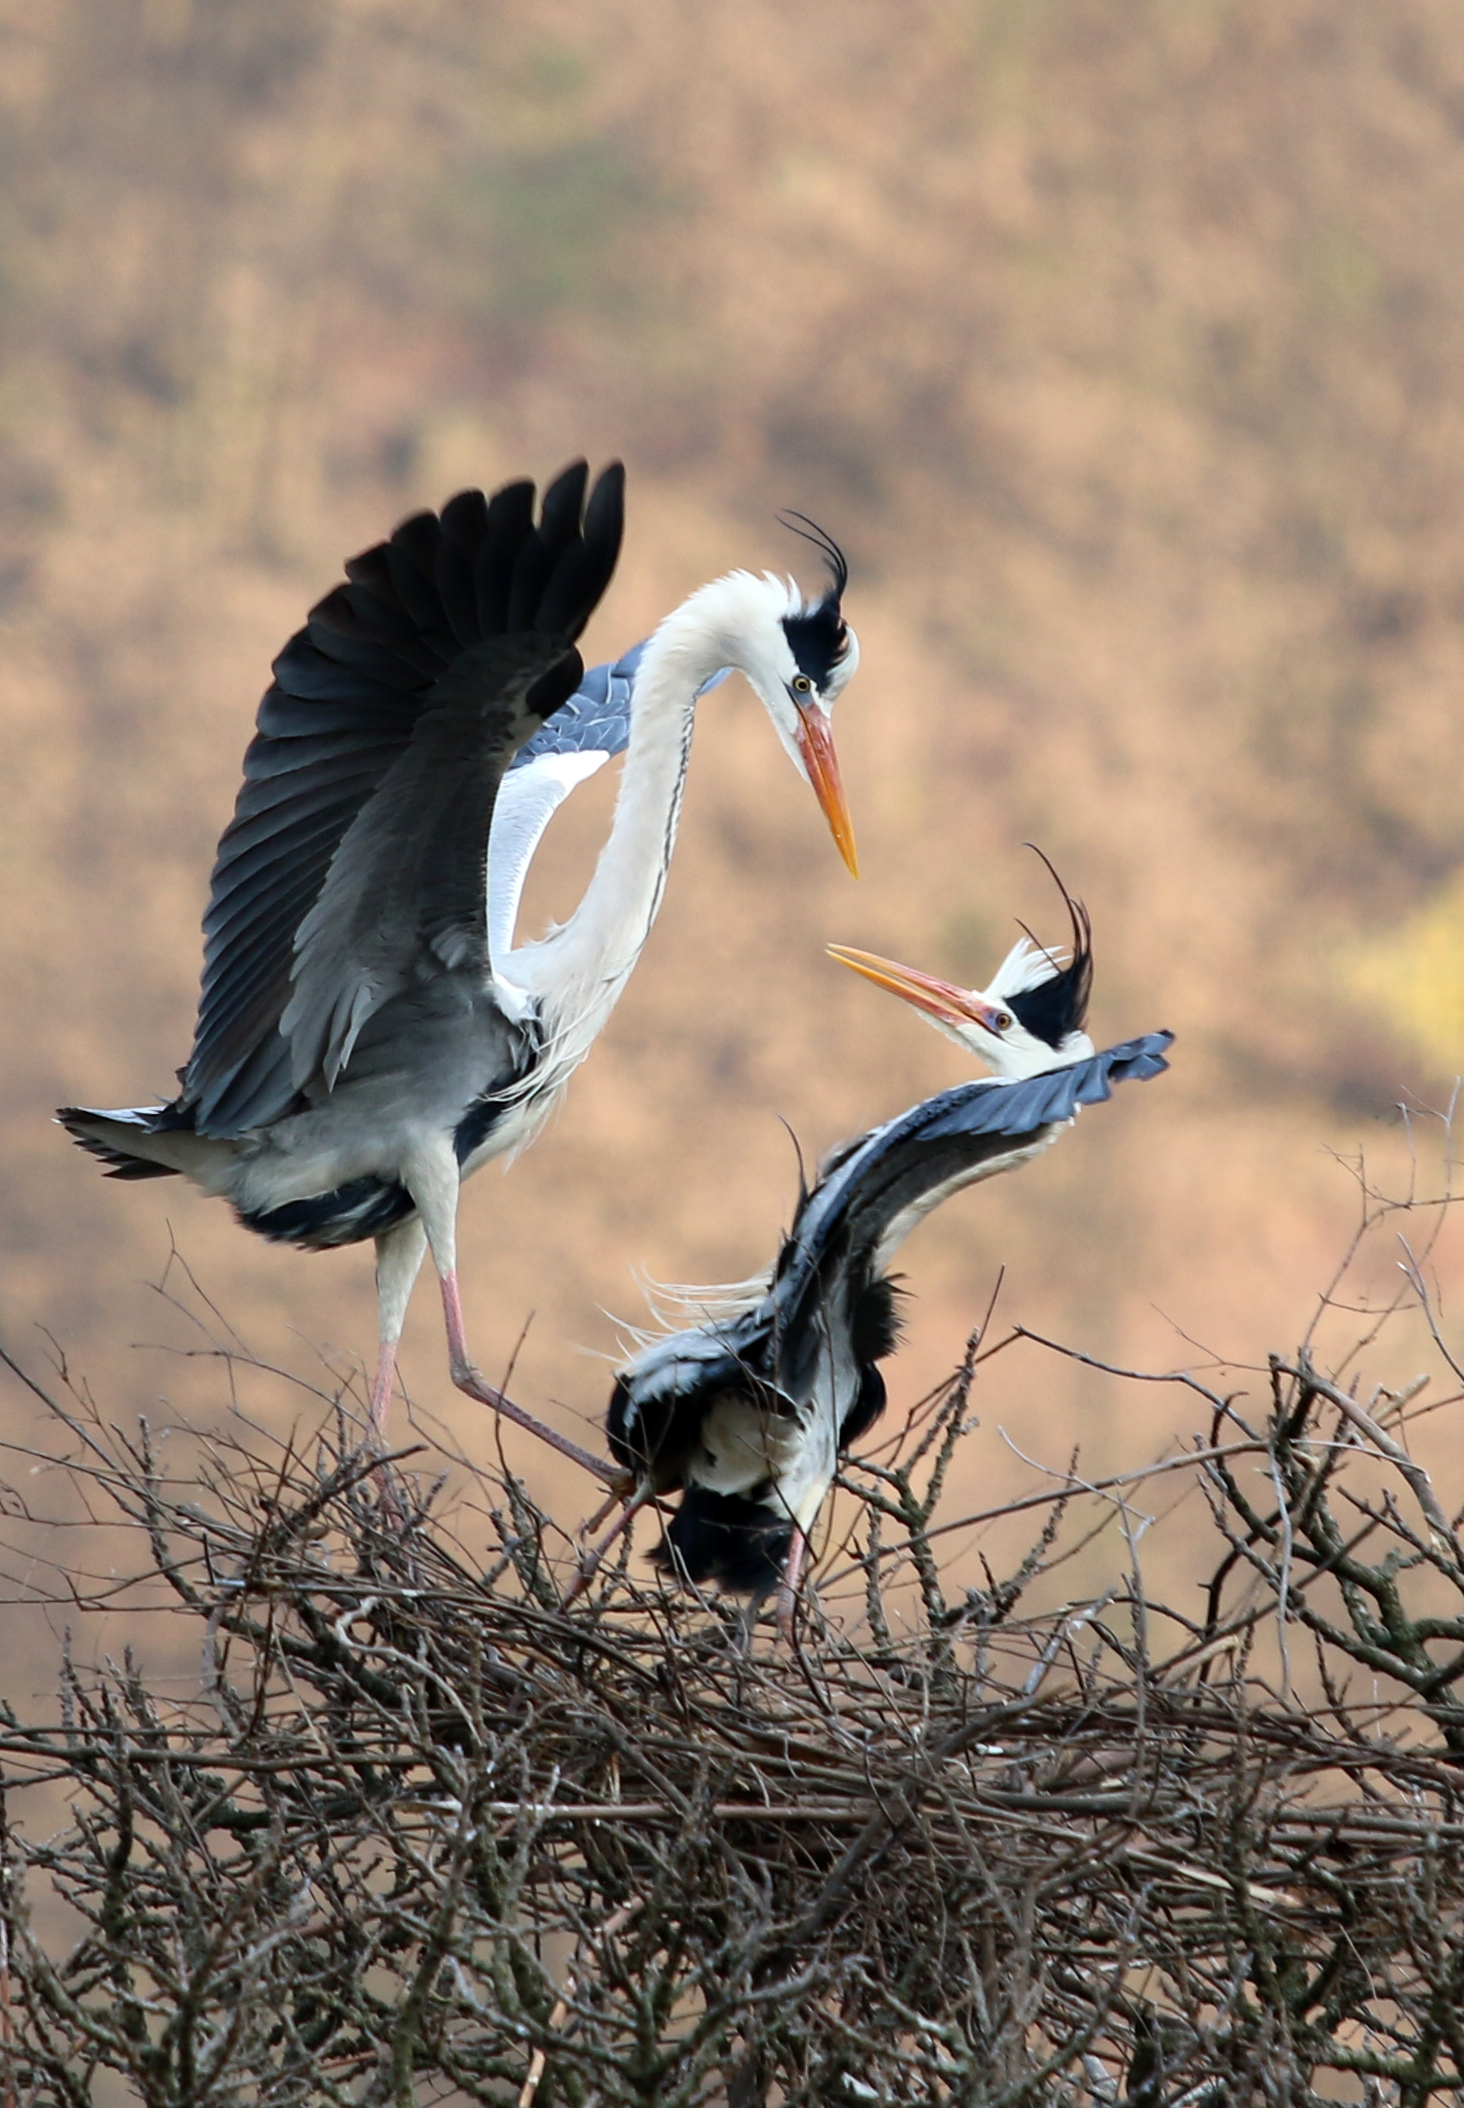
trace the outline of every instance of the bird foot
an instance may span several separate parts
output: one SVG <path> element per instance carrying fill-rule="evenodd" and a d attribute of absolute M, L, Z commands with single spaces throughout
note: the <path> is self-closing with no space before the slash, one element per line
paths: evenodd
<path fill-rule="evenodd" d="M 606 1554 L 619 1537 L 627 1531 L 636 1514 L 654 1497 L 648 1486 L 636 1494 L 634 1481 L 630 1474 L 622 1474 L 629 1497 L 620 1516 L 602 1539 L 582 1552 L 578 1572 L 562 1600 L 562 1607 L 567 1608 L 584 1593 Z M 596 1525 L 619 1496 L 615 1495 L 598 1512 L 586 1527 L 587 1531 Z"/>
<path fill-rule="evenodd" d="M 581 1525 L 578 1533 L 582 1538 L 590 1535 L 601 1526 L 617 1506 L 629 1499 L 635 1488 L 636 1480 L 633 1472 L 625 1471 L 620 1473 L 611 1485 L 606 1499 L 596 1511 Z"/>

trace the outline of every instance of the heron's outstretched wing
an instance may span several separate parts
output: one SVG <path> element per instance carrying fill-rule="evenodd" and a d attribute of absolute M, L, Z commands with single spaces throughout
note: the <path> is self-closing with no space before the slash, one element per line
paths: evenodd
<path fill-rule="evenodd" d="M 1081 1106 L 1107 1100 L 1116 1082 L 1148 1079 L 1163 1071 L 1173 1034 L 1159 1031 L 1110 1048 L 1080 1062 L 1011 1084 L 987 1079 L 941 1092 L 839 1151 L 799 1210 L 782 1252 L 761 1319 L 773 1339 L 791 1341 L 814 1329 L 807 1322 L 811 1301 L 822 1297 L 833 1268 L 876 1274 L 919 1218 L 960 1187 L 1021 1162 L 1053 1140 Z"/>
<path fill-rule="evenodd" d="M 842 1148 L 804 1199 L 786 1239 L 767 1295 L 753 1308 L 730 1318 L 669 1334 L 639 1353 L 618 1377 L 606 1425 L 613 1454 L 627 1468 L 658 1473 L 670 1487 L 697 1445 L 702 1419 L 716 1398 L 733 1394 L 751 1399 L 766 1415 L 795 1410 L 793 1401 L 806 1396 L 814 1365 L 825 1346 L 828 1314 L 839 1305 L 855 1329 L 854 1351 L 871 1363 L 889 1350 L 896 1321 L 887 1290 L 873 1321 L 885 1344 L 859 1341 L 855 1305 L 869 1293 L 894 1246 L 920 1215 L 964 1184 L 1020 1162 L 1050 1142 L 1081 1106 L 1108 1098 L 1115 1081 L 1146 1079 L 1162 1072 L 1172 1035 L 1164 1031 L 1118 1045 L 1081 1062 L 1016 1084 L 983 1080 L 941 1093 Z M 884 1397 L 877 1386 L 861 1394 L 849 1417 L 855 1428 L 876 1418 Z"/>
<path fill-rule="evenodd" d="M 460 759 L 469 719 L 493 753 L 493 782 L 512 756 L 514 736 L 527 736 L 579 677 L 578 656 L 569 650 L 605 589 L 618 555 L 623 515 L 623 470 L 607 468 L 584 506 L 587 471 L 580 462 L 547 489 L 536 525 L 532 483 L 509 484 L 487 502 L 479 492 L 462 492 L 437 515 L 421 513 L 346 566 L 348 582 L 323 599 L 275 663 L 275 681 L 261 705 L 234 817 L 221 840 L 205 922 L 205 962 L 198 1024 L 179 1109 L 204 1133 L 229 1137 L 278 1117 L 296 1103 L 301 1063 L 281 1030 L 304 926 L 317 906 L 315 967 L 324 970 L 326 924 L 339 936 L 345 896 L 355 886 L 356 913 L 367 894 L 361 832 L 342 866 L 336 915 L 326 915 L 322 895 L 336 859 L 379 793 L 399 851 L 411 796 L 431 783 L 431 757 Z M 492 803 L 478 766 L 471 796 L 423 807 L 417 867 L 434 879 L 436 893 L 421 903 L 430 942 L 484 914 L 486 836 Z M 539 650 L 549 681 L 522 724 L 470 702 L 462 681 L 490 678 L 495 661 L 473 653 L 508 637 Z M 328 1056 L 349 1041 L 353 995 L 342 1017 L 319 986 L 297 1016 L 303 1039 Z M 445 901 L 476 870 L 477 910 Z M 450 853 L 440 866 L 432 853 L 431 830 L 440 824 Z M 469 854 L 471 827 L 480 823 L 483 837 Z"/>
<path fill-rule="evenodd" d="M 463 969 L 484 980 L 490 968 L 485 917 L 487 845 L 495 795 L 511 756 L 583 671 L 578 653 L 562 640 L 531 633 L 470 647 L 423 700 L 410 741 L 340 842 L 320 892 L 295 935 L 292 995 L 278 1028 L 289 1044 L 292 1084 L 309 1093 L 333 1088 L 364 1026 L 377 1009 L 416 982 Z"/>

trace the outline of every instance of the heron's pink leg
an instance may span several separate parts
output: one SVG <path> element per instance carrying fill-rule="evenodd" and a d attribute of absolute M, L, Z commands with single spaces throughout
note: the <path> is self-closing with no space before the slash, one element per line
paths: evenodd
<path fill-rule="evenodd" d="M 612 1485 L 605 1501 L 580 1527 L 579 1535 L 583 1536 L 597 1529 L 617 1506 L 629 1498 L 635 1487 L 635 1478 L 633 1472 L 625 1471 L 618 1475 L 618 1481 Z"/>
<path fill-rule="evenodd" d="M 456 1269 L 451 1267 L 440 1275 L 453 1383 L 461 1390 L 519 1425 L 606 1483 L 614 1484 L 620 1475 L 613 1465 L 563 1436 L 509 1400 L 503 1393 L 488 1383 L 476 1367 L 467 1348 Z"/>
<path fill-rule="evenodd" d="M 794 1620 L 799 1584 L 807 1548 L 807 1537 L 795 1523 L 778 1591 L 777 1625 L 780 1637 L 791 1644 L 794 1634 Z"/>
<path fill-rule="evenodd" d="M 387 1447 L 386 1421 L 391 1399 L 396 1368 L 397 1340 L 382 1338 L 379 1343 L 377 1364 L 370 1397 L 369 1442 L 374 1450 L 381 1453 Z M 388 1465 L 383 1459 L 374 1465 L 372 1474 L 378 1482 L 383 1511 L 391 1528 L 400 1532 L 405 1526 L 406 1518 Z"/>
<path fill-rule="evenodd" d="M 370 1395 L 370 1440 L 378 1450 L 386 1447 L 386 1422 L 394 1385 L 397 1355 L 397 1341 L 382 1339 L 379 1343 L 376 1368 Z"/>
<path fill-rule="evenodd" d="M 621 1514 L 601 1540 L 581 1555 L 579 1571 L 562 1601 L 562 1607 L 568 1607 L 585 1591 L 606 1554 L 621 1535 L 627 1531 L 636 1514 L 654 1497 L 649 1486 L 640 1488 L 626 1503 Z"/>

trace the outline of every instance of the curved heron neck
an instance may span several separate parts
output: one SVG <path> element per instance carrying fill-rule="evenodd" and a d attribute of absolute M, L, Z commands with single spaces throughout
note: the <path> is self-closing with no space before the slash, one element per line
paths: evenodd
<path fill-rule="evenodd" d="M 585 894 L 569 920 L 514 960 L 531 992 L 539 996 L 549 1029 L 593 1015 L 599 1028 L 634 965 L 658 911 L 678 825 L 699 687 L 736 658 L 719 589 L 731 580 L 701 590 L 663 622 L 650 641 L 636 675 L 630 703 L 630 731 L 611 829 Z"/>

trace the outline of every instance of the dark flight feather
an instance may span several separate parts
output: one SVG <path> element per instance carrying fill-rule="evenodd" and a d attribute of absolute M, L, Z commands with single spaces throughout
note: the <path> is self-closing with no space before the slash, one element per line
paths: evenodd
<path fill-rule="evenodd" d="M 347 582 L 327 595 L 275 662 L 275 682 L 262 701 L 233 821 L 221 840 L 205 922 L 205 963 L 197 1032 L 181 1100 L 201 1133 L 230 1137 L 284 1115 L 296 1102 L 301 1070 L 279 1028 L 292 997 L 297 938 L 351 829 L 413 746 L 465 655 L 506 634 L 543 639 L 538 686 L 528 700 L 541 716 L 571 695 L 582 668 L 572 646 L 609 581 L 618 554 L 623 516 L 623 470 L 607 468 L 584 507 L 587 469 L 577 462 L 546 490 L 536 527 L 533 485 L 516 482 L 486 501 L 480 492 L 461 492 L 438 515 L 418 514 L 346 566 Z M 477 859 L 462 849 L 462 827 L 487 824 L 493 800 L 480 796 L 452 821 L 454 870 L 466 884 Z M 434 906 L 434 932 L 456 918 Z"/>
<path fill-rule="evenodd" d="M 736 1396 L 773 1415 L 793 1415 L 808 1398 L 833 1340 L 842 1338 L 860 1381 L 838 1431 L 841 1449 L 869 1430 L 885 1407 L 884 1383 L 876 1364 L 894 1350 L 898 1334 L 897 1289 L 881 1270 L 883 1241 L 907 1209 L 1014 1160 L 1085 1106 L 1108 1099 L 1116 1082 L 1150 1079 L 1163 1071 L 1172 1035 L 1161 1031 L 1118 1045 L 1079 1062 L 1013 1084 L 986 1078 L 937 1095 L 835 1152 L 801 1206 L 780 1252 L 769 1291 L 752 1310 L 659 1340 L 618 1376 L 607 1419 L 607 1435 L 615 1460 L 665 1493 L 684 1488 L 685 1525 L 670 1524 L 671 1547 L 692 1578 L 719 1578 L 729 1587 L 767 1587 L 788 1544 L 788 1519 L 765 1507 L 762 1487 L 745 1496 L 712 1495 L 692 1477 L 705 1418 L 719 1401 Z"/>

